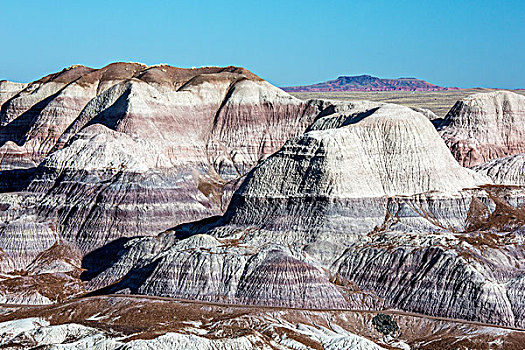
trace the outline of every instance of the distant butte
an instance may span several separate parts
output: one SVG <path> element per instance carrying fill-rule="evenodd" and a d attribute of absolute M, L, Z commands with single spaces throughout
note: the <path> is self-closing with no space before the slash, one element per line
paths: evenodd
<path fill-rule="evenodd" d="M 442 87 L 414 78 L 406 78 L 388 79 L 380 78 L 368 75 L 361 75 L 357 76 L 341 76 L 336 79 L 321 83 L 311 85 L 301 86 L 283 87 L 282 90 L 289 92 L 323 92 L 346 91 L 433 91 L 456 90 L 459 88 Z"/>

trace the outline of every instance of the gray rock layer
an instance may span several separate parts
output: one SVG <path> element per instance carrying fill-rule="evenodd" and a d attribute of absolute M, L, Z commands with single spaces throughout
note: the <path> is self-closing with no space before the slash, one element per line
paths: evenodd
<path fill-rule="evenodd" d="M 223 302 L 234 304 L 257 305 L 309 308 L 343 308 L 349 305 L 340 291 L 329 280 L 327 275 L 316 267 L 290 255 L 284 247 L 267 248 L 258 251 L 252 247 L 220 241 L 208 235 L 197 235 L 173 244 L 170 236 L 160 239 L 148 238 L 132 241 L 119 253 L 119 259 L 108 269 L 103 271 L 88 283 L 94 288 L 114 283 L 103 292 L 131 293 Z"/>
<path fill-rule="evenodd" d="M 518 154 L 502 158 L 498 158 L 476 166 L 472 168 L 475 171 L 491 178 L 494 183 L 502 185 L 508 185 L 525 186 L 525 153 Z"/>

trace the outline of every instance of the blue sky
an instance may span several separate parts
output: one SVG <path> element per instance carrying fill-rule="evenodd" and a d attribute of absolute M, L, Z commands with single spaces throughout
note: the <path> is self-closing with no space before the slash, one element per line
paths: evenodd
<path fill-rule="evenodd" d="M 279 86 L 306 84 L 329 80 L 341 75 L 368 74 L 391 78 L 406 76 L 417 77 L 443 86 L 476 87 L 525 88 L 525 0 L 473 0 L 441 1 L 418 0 L 376 1 L 371 0 L 343 1 L 272 1 L 153 1 L 114 0 L 110 1 L 25 1 L 0 0 L 0 79 L 30 81 L 73 64 L 101 67 L 113 61 L 136 61 L 148 64 L 167 63 L 174 66 L 233 65 L 243 66 Z"/>

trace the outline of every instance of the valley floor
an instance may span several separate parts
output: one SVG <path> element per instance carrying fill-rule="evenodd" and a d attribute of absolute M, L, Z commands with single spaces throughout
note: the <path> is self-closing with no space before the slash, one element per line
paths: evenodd
<path fill-rule="evenodd" d="M 430 110 L 440 117 L 444 117 L 454 104 L 459 100 L 473 94 L 477 93 L 495 91 L 494 89 L 475 88 L 473 89 L 467 89 L 440 91 L 358 91 L 332 92 L 293 92 L 289 94 L 303 100 L 316 99 L 345 100 L 346 101 L 367 100 L 388 103 L 394 103 L 404 105 L 408 107 L 424 108 Z M 525 90 L 512 90 L 518 94 L 525 95 Z"/>
<path fill-rule="evenodd" d="M 54 345 L 63 344 L 67 349 L 90 344 L 95 347 L 137 349 L 146 344 L 160 347 L 187 344 L 198 347 L 213 343 L 218 348 L 223 348 L 223 342 L 240 342 L 228 344 L 233 348 L 250 344 L 257 348 L 336 348 L 351 341 L 357 349 L 367 349 L 377 344 L 377 348 L 400 349 L 412 348 L 421 349 L 453 349 L 478 347 L 488 345 L 496 348 L 519 349 L 525 342 L 525 330 L 521 330 L 472 322 L 420 315 L 397 311 L 383 311 L 399 325 L 399 330 L 393 335 L 385 336 L 376 329 L 371 320 L 378 312 L 354 310 L 313 310 L 288 308 L 256 307 L 200 302 L 168 298 L 133 295 L 106 295 L 74 299 L 61 304 L 37 306 L 3 305 L 0 312 L 0 324 L 1 346 L 5 347 Z"/>

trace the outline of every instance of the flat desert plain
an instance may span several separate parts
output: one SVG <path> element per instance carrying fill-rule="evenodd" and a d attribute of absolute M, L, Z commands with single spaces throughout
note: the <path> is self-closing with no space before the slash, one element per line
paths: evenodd
<path fill-rule="evenodd" d="M 292 92 L 290 94 L 300 99 L 306 100 L 311 99 L 321 99 L 344 100 L 350 101 L 353 100 L 365 100 L 376 101 L 400 104 L 410 107 L 426 108 L 434 112 L 438 117 L 444 117 L 457 100 L 476 93 L 495 91 L 494 89 L 476 88 L 471 89 L 466 89 L 439 91 L 355 91 L 333 92 Z M 510 90 L 525 96 L 525 90 Z"/>

